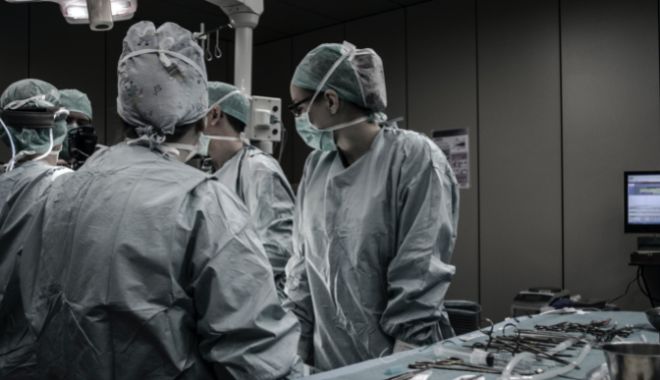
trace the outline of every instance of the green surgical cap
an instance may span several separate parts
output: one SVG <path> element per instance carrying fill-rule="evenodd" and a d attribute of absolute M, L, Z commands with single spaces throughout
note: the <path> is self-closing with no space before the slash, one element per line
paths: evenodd
<path fill-rule="evenodd" d="M 74 89 L 61 89 L 60 92 L 60 106 L 65 108 L 71 112 L 76 112 L 84 115 L 90 119 L 93 119 L 92 106 L 90 101 L 86 94 L 78 90 Z"/>
<path fill-rule="evenodd" d="M 11 109 L 15 110 L 41 108 L 55 108 L 59 103 L 60 95 L 57 89 L 49 83 L 38 79 L 23 79 L 12 84 L 4 91 L 0 97 L 0 107 L 3 111 Z M 33 154 L 42 154 L 48 151 L 50 143 L 50 129 L 25 129 L 18 125 L 6 125 L 9 130 L 16 149 L 17 154 L 23 151 Z M 56 122 L 52 130 L 53 134 L 53 145 L 58 145 L 62 143 L 66 136 L 67 130 L 65 121 Z M 7 146 L 11 145 L 8 137 L 4 128 L 0 128 L 0 137 Z"/>
<path fill-rule="evenodd" d="M 383 112 L 387 105 L 387 98 L 383 62 L 376 52 L 371 49 L 357 49 L 349 43 L 340 44 L 334 43 L 321 44 L 309 52 L 297 66 L 292 79 L 292 85 L 311 91 L 316 91 L 326 75 L 341 58 L 340 62 L 320 90 L 334 89 L 340 98 L 375 112 Z"/>
<path fill-rule="evenodd" d="M 220 82 L 208 82 L 208 99 L 209 107 L 216 105 L 220 105 L 222 111 L 246 124 L 249 122 L 250 102 L 246 96 L 241 93 L 235 86 Z"/>

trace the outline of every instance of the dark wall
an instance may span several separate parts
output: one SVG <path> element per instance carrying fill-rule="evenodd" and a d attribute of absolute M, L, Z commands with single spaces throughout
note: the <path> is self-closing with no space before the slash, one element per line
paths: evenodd
<path fill-rule="evenodd" d="M 610 294 L 622 293 L 626 283 L 634 277 L 634 269 L 627 266 L 629 253 L 635 248 L 634 235 L 622 235 L 623 208 L 621 204 L 623 197 L 622 173 L 626 170 L 657 170 L 660 166 L 660 145 L 658 31 L 658 2 L 654 0 L 620 1 L 609 0 L 594 2 L 577 0 L 562 2 L 563 142 L 565 273 L 566 286 L 590 294 Z M 626 305 L 648 305 L 638 293 L 624 300 Z"/>
<path fill-rule="evenodd" d="M 562 281 L 561 188 L 560 60 L 558 4 L 555 0 L 483 2 L 478 3 L 478 45 L 480 188 L 481 286 L 482 303 L 485 309 L 497 315 L 505 315 L 510 309 L 510 298 L 518 291 L 531 285 L 560 286 Z"/>
<path fill-rule="evenodd" d="M 479 178 L 477 174 L 479 154 L 478 147 L 477 81 L 475 3 L 462 0 L 432 1 L 413 7 L 407 8 L 405 22 L 407 32 L 406 44 L 407 56 L 406 65 L 407 121 L 404 125 L 428 135 L 439 129 L 468 128 L 471 150 L 471 187 L 461 191 L 460 215 L 457 245 L 453 257 L 453 263 L 458 269 L 450 290 L 450 296 L 475 300 L 479 300 L 479 198 Z"/>

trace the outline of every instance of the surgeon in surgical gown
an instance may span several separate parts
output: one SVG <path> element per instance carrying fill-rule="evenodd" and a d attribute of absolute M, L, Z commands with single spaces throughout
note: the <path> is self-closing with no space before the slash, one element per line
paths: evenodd
<path fill-rule="evenodd" d="M 287 267 L 286 291 L 290 301 L 285 305 L 296 313 L 302 325 L 302 336 L 299 351 L 306 361 L 321 370 L 327 370 L 390 354 L 394 351 L 437 342 L 454 335 L 442 302 L 456 270 L 450 263 L 456 237 L 458 214 L 458 190 L 454 174 L 441 150 L 426 137 L 415 132 L 402 130 L 385 121 L 386 96 L 383 63 L 372 49 L 356 49 L 353 45 L 345 44 L 323 44 L 309 52 L 298 65 L 291 82 L 292 110 L 296 116 L 296 128 L 302 139 L 314 150 L 307 159 L 298 193 L 294 223 L 294 254 Z"/>
<path fill-rule="evenodd" d="M 81 169 L 53 185 L 42 207 L 34 211 L 34 222 L 23 251 L 19 272 L 26 313 L 33 329 L 38 333 L 35 379 L 279 379 L 289 374 L 296 359 L 295 348 L 300 329 L 295 317 L 280 306 L 268 260 L 243 206 L 227 187 L 183 162 L 202 149 L 198 139 L 205 126 L 207 107 L 207 80 L 202 51 L 190 32 L 171 22 L 158 27 L 144 20 L 128 29 L 118 67 L 118 113 L 132 132 L 128 141 L 95 153 Z"/>
<path fill-rule="evenodd" d="M 219 169 L 213 174 L 222 183 L 234 191 L 247 207 L 252 221 L 263 244 L 273 270 L 275 280 L 280 298 L 284 299 L 285 266 L 291 255 L 291 240 L 294 204 L 294 193 L 280 165 L 272 156 L 249 144 L 241 136 L 249 120 L 250 105 L 249 99 L 234 86 L 220 82 L 209 82 L 209 98 L 210 110 L 207 117 L 208 125 L 205 135 L 210 140 L 209 153 L 214 167 Z"/>
<path fill-rule="evenodd" d="M 8 249 L 8 244 L 4 244 L 3 236 L 10 237 L 19 246 L 23 240 L 23 233 L 26 232 L 24 215 L 40 198 L 49 188 L 53 181 L 63 179 L 71 170 L 55 166 L 66 132 L 65 114 L 58 114 L 59 92 L 53 85 L 38 79 L 23 79 L 10 85 L 0 97 L 0 120 L 0 136 L 9 148 L 13 146 L 14 154 L 4 173 L 0 174 L 0 379 L 5 379 L 34 364 L 34 355 L 32 344 L 36 338 L 30 329 L 22 306 L 18 280 L 17 255 Z"/>

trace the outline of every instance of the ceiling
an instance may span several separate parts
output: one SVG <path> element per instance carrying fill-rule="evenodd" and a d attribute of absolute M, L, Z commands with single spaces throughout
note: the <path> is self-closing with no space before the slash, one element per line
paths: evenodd
<path fill-rule="evenodd" d="M 373 15 L 406 7 L 414 4 L 434 0 L 264 0 L 265 11 L 255 32 L 255 44 L 263 43 L 354 20 Z M 210 12 L 218 12 L 218 7 L 203 0 L 169 0 L 173 2 L 185 3 L 187 8 L 203 14 L 207 18 Z M 224 39 L 232 40 L 234 35 L 225 32 Z"/>

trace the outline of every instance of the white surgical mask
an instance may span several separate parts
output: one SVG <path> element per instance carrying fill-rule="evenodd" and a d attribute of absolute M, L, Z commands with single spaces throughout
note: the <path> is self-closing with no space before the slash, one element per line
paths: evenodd
<path fill-rule="evenodd" d="M 165 143 L 165 145 L 169 147 L 174 148 L 178 150 L 183 150 L 189 152 L 183 162 L 187 162 L 197 155 L 204 157 L 209 156 L 209 148 L 211 140 L 224 141 L 245 141 L 240 137 L 218 136 L 200 133 L 196 144 Z M 176 155 L 180 155 L 178 151 Z"/>

